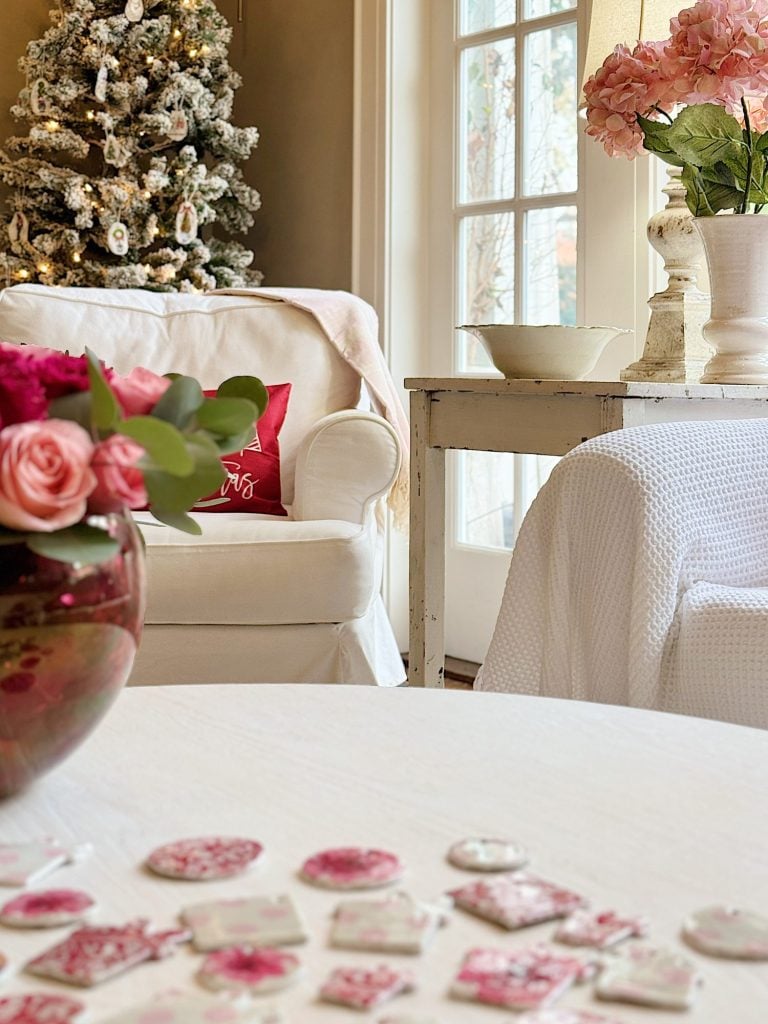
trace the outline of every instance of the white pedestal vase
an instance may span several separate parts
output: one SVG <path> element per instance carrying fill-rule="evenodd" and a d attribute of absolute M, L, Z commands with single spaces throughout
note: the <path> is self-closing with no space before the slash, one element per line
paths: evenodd
<path fill-rule="evenodd" d="M 709 273 L 712 304 L 711 317 L 704 326 L 704 336 L 716 352 L 705 367 L 702 383 L 745 384 L 768 384 L 768 216 L 722 214 L 714 217 L 695 218 L 695 224 L 703 240 Z"/>
<path fill-rule="evenodd" d="M 668 277 L 668 288 L 652 296 L 648 301 L 651 311 L 642 357 L 620 372 L 623 381 L 649 381 L 682 383 L 699 381 L 711 351 L 703 336 L 703 325 L 710 313 L 709 297 L 698 288 L 699 275 L 704 273 L 704 254 L 700 239 L 694 227 L 694 219 L 685 202 L 685 189 L 680 180 L 680 168 L 667 167 L 668 183 L 663 190 L 669 198 L 665 208 L 652 216 L 647 225 L 648 241 L 664 260 L 664 269 Z"/>

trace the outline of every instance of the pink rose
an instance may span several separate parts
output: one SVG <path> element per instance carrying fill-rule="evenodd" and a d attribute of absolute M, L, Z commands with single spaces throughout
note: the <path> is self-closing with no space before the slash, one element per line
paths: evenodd
<path fill-rule="evenodd" d="M 118 511 L 123 508 L 144 508 L 147 503 L 147 494 L 142 473 L 137 464 L 145 450 L 136 442 L 119 434 L 115 434 L 96 445 L 91 463 L 96 479 L 96 485 L 88 500 L 88 511 L 99 513 Z"/>
<path fill-rule="evenodd" d="M 86 430 L 72 422 L 53 419 L 12 425 L 0 431 L 0 524 L 12 529 L 51 532 L 74 524 L 85 516 L 87 498 L 95 485 L 96 478 L 90 466 L 94 447 Z"/>
<path fill-rule="evenodd" d="M 136 367 L 126 376 L 114 375 L 110 382 L 111 387 L 126 416 L 145 415 L 151 411 L 170 385 L 171 381 L 152 372 L 142 367 Z"/>

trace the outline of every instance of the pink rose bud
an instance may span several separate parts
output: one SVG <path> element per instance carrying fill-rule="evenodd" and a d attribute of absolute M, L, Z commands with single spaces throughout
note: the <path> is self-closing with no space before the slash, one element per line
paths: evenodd
<path fill-rule="evenodd" d="M 86 512 L 86 501 L 97 480 L 90 466 L 94 447 L 88 434 L 81 426 L 69 421 L 51 420 L 13 424 L 0 431 L 0 525 L 16 530 L 50 532 L 72 525 L 82 519 Z"/>
<path fill-rule="evenodd" d="M 146 507 L 147 501 L 147 494 L 141 469 L 137 465 L 145 450 L 132 439 L 116 434 L 97 444 L 94 450 L 91 466 L 96 478 L 96 485 L 88 500 L 88 510 L 95 513 L 105 513 L 127 508 L 133 509 Z"/>
<path fill-rule="evenodd" d="M 151 411 L 170 385 L 171 381 L 144 368 L 136 367 L 126 376 L 120 376 L 116 374 L 110 379 L 110 385 L 123 411 L 126 416 L 145 415 Z"/>

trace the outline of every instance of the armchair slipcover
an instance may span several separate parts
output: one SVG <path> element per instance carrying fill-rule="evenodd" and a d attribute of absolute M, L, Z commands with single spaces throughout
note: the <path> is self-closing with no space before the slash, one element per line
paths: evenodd
<path fill-rule="evenodd" d="M 665 710 L 768 728 L 768 420 L 664 423 L 611 432 L 581 444 L 561 460 L 529 511 L 515 547 L 499 618 L 475 688 L 571 698 Z"/>

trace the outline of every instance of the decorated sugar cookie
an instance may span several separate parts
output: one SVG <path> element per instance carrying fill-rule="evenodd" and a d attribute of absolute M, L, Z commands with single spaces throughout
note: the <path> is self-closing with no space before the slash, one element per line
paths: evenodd
<path fill-rule="evenodd" d="M 445 912 L 439 908 L 417 903 L 402 892 L 393 896 L 378 900 L 346 900 L 339 904 L 335 912 L 330 935 L 330 944 L 336 947 L 384 952 L 421 953 L 433 938 L 437 930 L 446 918 Z"/>
<path fill-rule="evenodd" d="M 377 1024 L 439 1024 L 439 1021 L 434 1017 L 415 1014 L 396 1014 L 377 1019 Z"/>
<path fill-rule="evenodd" d="M 87 1018 L 86 1006 L 80 1001 L 67 996 L 35 993 L 10 995 L 0 999 L 0 1021 L 4 1024 L 79 1024 Z"/>
<path fill-rule="evenodd" d="M 150 933 L 148 921 L 140 919 L 121 927 L 83 927 L 71 933 L 66 939 L 47 950 L 25 965 L 28 973 L 86 987 L 94 986 L 147 960 L 162 959 L 172 954 L 178 945 L 189 940 L 190 932 L 184 928 Z"/>
<path fill-rule="evenodd" d="M 104 1021 L 99 1020 L 99 1024 L 285 1024 L 284 1018 L 279 1011 L 271 1007 L 256 1006 L 250 999 L 231 999 L 225 996 L 215 996 L 203 993 L 194 993 L 176 990 L 172 990 L 158 995 L 149 1001 L 120 1012 Z"/>
<path fill-rule="evenodd" d="M 415 989 L 415 980 L 410 972 L 382 965 L 373 968 L 345 967 L 335 969 L 320 990 L 320 998 L 325 1001 L 347 1006 L 361 1010 L 374 1009 L 396 996 Z"/>
<path fill-rule="evenodd" d="M 205 952 L 217 950 L 241 943 L 256 946 L 290 945 L 304 942 L 307 938 L 306 929 L 291 898 L 285 894 L 274 897 L 254 897 L 206 902 L 187 907 L 182 912 L 182 920 L 192 929 L 194 946 L 197 950 Z"/>
<path fill-rule="evenodd" d="M 20 843 L 10 843 L 0 844 L 0 885 L 21 887 L 35 884 L 52 871 L 63 865 L 76 862 L 90 855 L 92 848 L 90 844 L 82 844 L 72 847 L 66 847 L 55 839 L 47 838 Z"/>
<path fill-rule="evenodd" d="M 643 937 L 647 934 L 648 926 L 647 921 L 640 917 L 622 917 L 611 911 L 594 912 L 586 909 L 579 909 L 561 923 L 554 936 L 557 941 L 576 946 L 588 946 L 600 949 L 606 949 L 626 939 Z"/>
<path fill-rule="evenodd" d="M 404 866 L 396 855 L 383 850 L 357 847 L 345 847 L 323 851 L 309 858 L 302 866 L 301 876 L 306 880 L 322 887 L 341 889 L 355 889 L 372 888 L 387 885 L 401 878 L 404 871 Z"/>
<path fill-rule="evenodd" d="M 25 928 L 43 928 L 70 924 L 81 920 L 93 910 L 95 903 L 89 895 L 78 890 L 62 889 L 52 889 L 24 893 L 9 901 L 0 908 L 0 922 L 6 925 Z"/>
<path fill-rule="evenodd" d="M 634 1003 L 661 1008 L 684 1009 L 692 1005 L 697 987 L 701 984 L 701 978 L 694 964 L 673 950 L 632 945 L 607 963 L 597 981 L 595 991 L 599 998 Z"/>
<path fill-rule="evenodd" d="M 450 892 L 456 906 L 511 930 L 568 915 L 585 904 L 585 900 L 576 893 L 521 871 L 474 882 Z"/>
<path fill-rule="evenodd" d="M 597 964 L 554 952 L 543 946 L 519 950 L 473 949 L 468 952 L 451 988 L 451 994 L 456 997 L 514 1010 L 540 1009 L 550 1006 L 572 985 L 594 975 Z"/>
<path fill-rule="evenodd" d="M 709 954 L 727 958 L 768 960 L 768 918 L 754 912 L 725 906 L 715 905 L 700 910 L 690 916 L 683 924 L 683 934 L 687 942 L 696 949 Z"/>
<path fill-rule="evenodd" d="M 276 991 L 292 985 L 298 978 L 301 968 L 299 959 L 293 954 L 273 948 L 244 946 L 233 946 L 208 955 L 197 974 L 198 980 L 206 987 L 213 990 L 247 991 L 256 994 Z"/>
<path fill-rule="evenodd" d="M 147 866 L 156 873 L 168 877 L 196 881 L 222 879 L 237 875 L 254 866 L 263 853 L 263 845 L 253 840 L 236 837 L 212 836 L 208 837 L 184 839 L 164 845 L 154 850 L 147 859 Z"/>
<path fill-rule="evenodd" d="M 510 870 L 522 867 L 528 860 L 527 851 L 519 844 L 505 839 L 469 838 L 453 844 L 450 848 L 447 855 L 449 861 L 456 866 L 465 870 L 484 871 Z"/>
<path fill-rule="evenodd" d="M 516 1024 L 622 1024 L 614 1018 L 610 1018 L 590 1011 L 566 1009 L 549 1009 L 524 1014 L 518 1018 Z"/>

